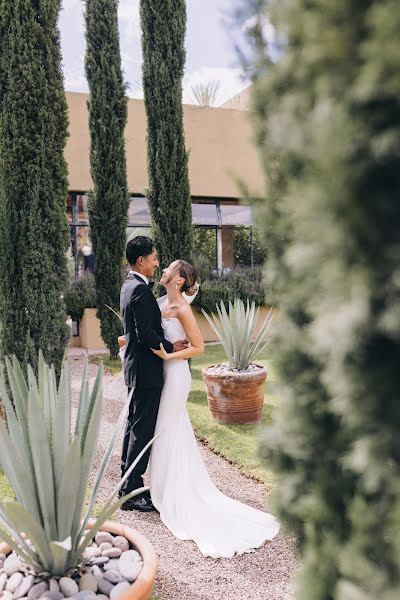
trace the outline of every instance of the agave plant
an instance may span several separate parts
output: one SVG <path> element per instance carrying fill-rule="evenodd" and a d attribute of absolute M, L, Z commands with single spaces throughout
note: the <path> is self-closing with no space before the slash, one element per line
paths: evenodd
<path fill-rule="evenodd" d="M 194 98 L 195 103 L 200 106 L 205 107 L 209 107 L 214 105 L 218 96 L 220 89 L 221 81 L 210 81 L 206 83 L 199 83 L 191 87 Z"/>
<path fill-rule="evenodd" d="M 229 362 L 231 368 L 239 370 L 244 370 L 253 362 L 270 341 L 266 337 L 273 318 L 272 307 L 269 311 L 263 322 L 260 330 L 257 336 L 255 336 L 255 328 L 258 320 L 259 310 L 253 301 L 250 305 L 248 300 L 246 308 L 242 300 L 236 298 L 233 303 L 229 302 L 228 312 L 222 300 L 220 306 L 216 305 L 218 316 L 213 313 L 211 318 L 203 308 L 202 312 L 206 318 L 222 344 Z"/>
<path fill-rule="evenodd" d="M 46 365 L 41 353 L 39 357 L 38 380 L 28 365 L 26 381 L 17 358 L 6 359 L 6 370 L 13 401 L 7 393 L 4 381 L 0 379 L 0 394 L 6 414 L 8 427 L 0 420 L 0 461 L 16 498 L 15 502 L 0 502 L 0 535 L 38 575 L 62 576 L 76 569 L 82 560 L 82 554 L 104 522 L 129 498 L 141 492 L 143 488 L 115 501 L 114 498 L 133 468 L 134 463 L 111 495 L 91 529 L 87 531 L 87 525 L 107 466 L 111 457 L 128 410 L 130 397 L 122 411 L 96 476 L 88 503 L 85 509 L 87 488 L 101 420 L 103 366 L 100 365 L 91 393 L 89 389 L 87 361 L 85 361 L 76 422 L 71 433 L 71 377 L 68 363 L 64 360 L 58 389 L 54 368 Z M 150 443 L 135 462 L 143 455 Z"/>

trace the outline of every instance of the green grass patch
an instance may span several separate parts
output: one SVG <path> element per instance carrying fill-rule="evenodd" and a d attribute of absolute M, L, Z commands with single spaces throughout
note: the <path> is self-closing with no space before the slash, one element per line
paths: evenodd
<path fill-rule="evenodd" d="M 99 365 L 102 361 L 106 371 L 110 372 L 113 375 L 120 373 L 122 368 L 122 364 L 119 358 L 117 359 L 112 359 L 106 354 L 101 354 L 97 355 L 93 355 L 89 356 L 89 362 Z"/>
<path fill-rule="evenodd" d="M 15 500 L 15 497 L 1 466 L 0 467 L 0 501 L 5 502 Z M 93 508 L 92 513 L 92 518 L 98 517 L 100 513 L 103 508 L 103 505 L 97 502 L 96 502 Z M 85 503 L 83 513 L 85 511 L 88 505 L 91 491 L 88 489 L 86 493 Z"/>
<path fill-rule="evenodd" d="M 273 369 L 265 349 L 261 356 L 256 361 L 267 367 L 268 373 L 265 388 L 264 407 L 261 423 L 256 425 L 230 425 L 220 424 L 214 421 L 209 410 L 205 388 L 201 373 L 202 368 L 212 364 L 227 362 L 221 345 L 211 345 L 206 347 L 205 354 L 194 359 L 192 365 L 192 389 L 188 402 L 188 409 L 192 423 L 198 438 L 205 442 L 215 453 L 219 454 L 238 467 L 245 474 L 266 483 L 267 487 L 271 487 L 273 482 L 273 475 L 266 467 L 258 455 L 260 440 L 260 434 L 262 429 L 271 425 L 273 411 L 277 401 L 274 391 L 275 385 Z"/>

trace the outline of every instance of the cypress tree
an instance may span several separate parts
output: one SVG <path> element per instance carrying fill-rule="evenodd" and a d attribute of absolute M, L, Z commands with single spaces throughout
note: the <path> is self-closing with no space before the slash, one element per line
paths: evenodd
<path fill-rule="evenodd" d="M 39 1 L 21 0 L 17 2 L 2 1 L 0 5 L 0 21 L 2 48 L 0 63 L 0 289 L 1 356 L 15 354 L 25 367 L 29 361 L 36 370 L 39 348 L 43 351 L 45 360 L 54 364 L 59 371 L 69 336 L 63 297 L 68 281 L 68 274 L 66 254 L 70 243 L 66 213 L 67 171 L 63 153 L 67 135 L 67 107 L 63 86 L 59 34 L 57 23 L 60 7 L 60 0 Z"/>
<path fill-rule="evenodd" d="M 267 194 L 263 218 L 268 228 L 268 279 L 279 299 L 280 328 L 272 348 L 281 386 L 280 405 L 273 430 L 265 437 L 264 455 L 279 475 L 275 498 L 281 519 L 297 533 L 302 557 L 302 568 L 296 597 L 306 600 L 374 600 L 400 597 L 400 445 L 399 372 L 400 356 L 400 241 L 400 104 L 400 12 L 394 0 L 332 2 L 300 0 L 258 0 L 260 21 L 253 19 L 252 39 L 257 50 L 253 65 L 256 136 L 266 176 Z M 281 55 L 272 61 L 262 39 L 262 20 L 268 16 L 273 20 Z"/>
<path fill-rule="evenodd" d="M 149 189 L 148 193 L 154 236 L 160 259 L 160 263 L 163 267 L 178 258 L 190 261 L 192 250 L 192 217 L 188 170 L 188 156 L 185 149 L 182 102 L 182 82 L 186 54 L 184 46 L 186 23 L 186 11 L 185 0 L 141 0 L 140 9 L 142 33 L 143 67 L 143 82 L 144 98 L 147 117 L 147 146 Z"/>
<path fill-rule="evenodd" d="M 91 235 L 95 257 L 95 271 L 97 306 L 97 314 L 101 322 L 101 334 L 110 351 L 111 357 L 116 357 L 118 352 L 118 337 L 121 333 L 121 325 L 112 312 L 105 306 L 107 304 L 119 312 L 119 295 L 122 282 L 122 263 L 126 241 L 127 214 L 129 201 L 127 188 L 124 131 L 127 119 L 127 102 L 121 66 L 117 12 L 118 4 L 117 0 L 86 0 L 86 36 L 87 42 L 86 65 L 86 73 L 90 91 L 89 108 L 89 122 L 91 139 L 90 158 L 93 189 L 90 195 L 89 214 Z"/>

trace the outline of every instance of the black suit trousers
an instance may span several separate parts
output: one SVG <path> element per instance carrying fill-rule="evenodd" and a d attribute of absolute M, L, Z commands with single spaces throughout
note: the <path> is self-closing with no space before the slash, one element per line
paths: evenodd
<path fill-rule="evenodd" d="M 162 388 L 152 388 L 150 389 L 136 389 L 134 392 L 130 402 L 129 412 L 123 442 L 121 461 L 122 477 L 133 462 L 154 435 Z M 149 459 L 151 446 L 142 457 L 129 476 L 122 488 L 120 494 L 123 495 L 143 486 L 143 475 L 146 471 Z M 128 394 L 132 391 L 128 387 Z"/>

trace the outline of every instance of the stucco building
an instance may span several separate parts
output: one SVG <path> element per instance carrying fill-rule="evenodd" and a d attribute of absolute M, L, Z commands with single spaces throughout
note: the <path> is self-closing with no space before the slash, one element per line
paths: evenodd
<path fill-rule="evenodd" d="M 184 105 L 184 121 L 186 148 L 189 152 L 189 174 L 193 213 L 193 222 L 195 226 L 211 228 L 215 230 L 218 266 L 232 266 L 233 260 L 232 243 L 232 227 L 236 225 L 253 226 L 253 219 L 250 207 L 240 204 L 239 200 L 245 196 L 256 197 L 262 195 L 262 175 L 255 148 L 251 141 L 252 133 L 247 111 L 225 107 L 215 108 Z M 89 160 L 89 146 L 90 142 L 87 107 L 87 94 L 66 92 L 69 111 L 69 136 L 66 148 L 66 157 L 69 173 L 68 215 L 70 224 L 73 253 L 73 268 L 77 275 L 81 269 L 90 268 L 91 248 L 88 232 L 87 199 L 86 193 L 92 188 Z M 150 224 L 150 216 L 145 195 L 148 184 L 146 161 L 146 118 L 143 100 L 130 99 L 128 103 L 128 120 L 125 132 L 128 186 L 131 198 L 128 214 L 129 226 L 127 232 L 128 236 L 140 229 L 146 231 Z"/>

